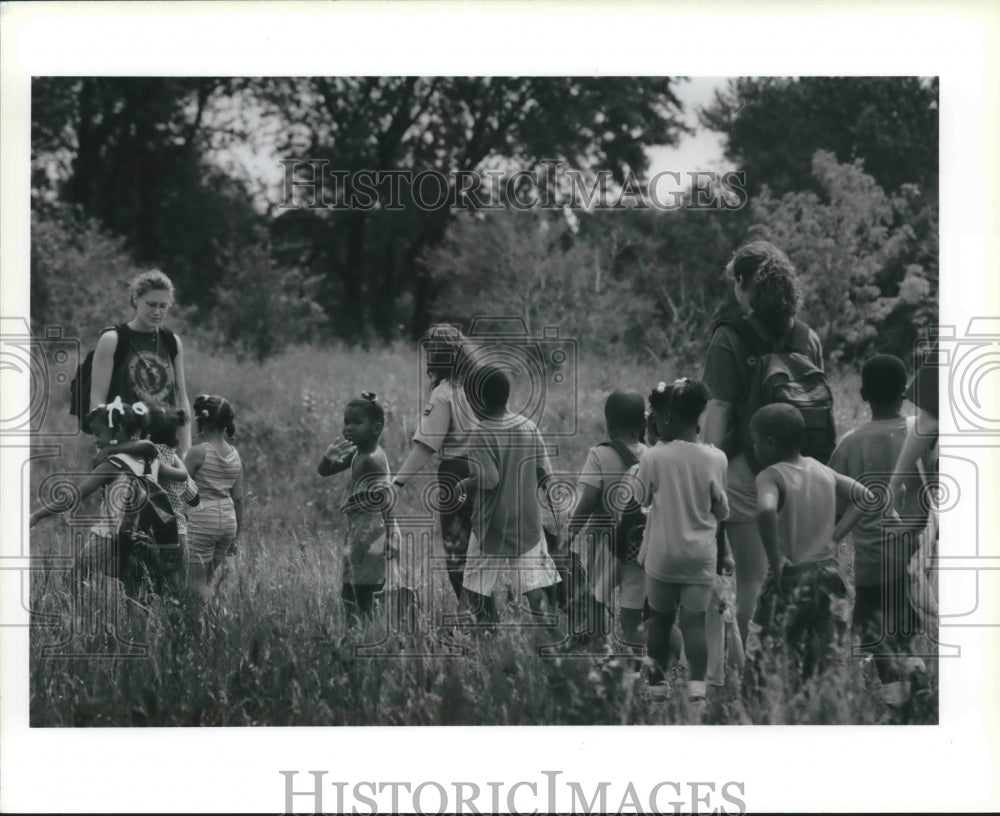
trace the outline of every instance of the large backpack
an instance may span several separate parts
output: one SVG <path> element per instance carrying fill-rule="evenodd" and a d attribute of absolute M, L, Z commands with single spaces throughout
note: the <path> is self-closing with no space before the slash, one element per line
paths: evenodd
<path fill-rule="evenodd" d="M 833 411 L 833 394 L 825 373 L 809 357 L 809 327 L 796 319 L 790 333 L 779 344 L 765 336 L 751 319 L 743 317 L 718 323 L 732 329 L 741 339 L 748 350 L 746 361 L 749 389 L 747 400 L 737 407 L 737 429 L 740 452 L 745 454 L 751 470 L 756 473 L 763 469 L 754 454 L 750 430 L 750 422 L 755 412 L 765 405 L 776 403 L 790 404 L 799 411 L 806 423 L 801 453 L 826 464 L 836 445 L 836 432 Z"/>
<path fill-rule="evenodd" d="M 138 475 L 127 464 L 117 457 L 111 456 L 108 461 L 114 460 L 130 478 L 130 485 L 123 504 L 124 512 L 116 534 L 117 548 L 117 576 L 124 585 L 127 595 L 136 597 L 145 585 L 160 594 L 183 567 L 183 555 L 176 517 L 168 496 L 161 486 L 154 480 L 150 460 L 146 460 L 143 475 Z"/>
<path fill-rule="evenodd" d="M 95 350 L 90 350 L 79 366 L 70 384 L 70 414 L 77 417 L 81 424 L 93 406 L 89 404 L 91 390 L 93 361 Z M 131 331 L 126 323 L 103 327 L 98 337 L 110 331 L 117 332 L 117 342 L 114 353 L 112 373 L 107 394 L 104 403 L 110 402 L 117 395 L 116 391 L 120 391 L 121 375 L 128 348 L 128 333 Z M 168 329 L 162 329 L 167 350 L 172 360 L 176 358 L 178 349 L 176 335 Z"/>
<path fill-rule="evenodd" d="M 609 508 L 615 515 L 615 524 L 610 541 L 611 551 L 616 558 L 627 563 L 637 563 L 637 559 L 642 543 L 647 517 L 636 494 L 638 458 L 625 444 L 617 440 L 608 440 L 598 445 L 612 447 L 625 465 L 625 471 L 614 489 L 615 499 L 613 508 Z"/>

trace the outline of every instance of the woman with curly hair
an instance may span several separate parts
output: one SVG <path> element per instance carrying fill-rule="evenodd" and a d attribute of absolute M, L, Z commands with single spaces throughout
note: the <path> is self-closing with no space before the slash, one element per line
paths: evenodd
<path fill-rule="evenodd" d="M 822 346 L 816 333 L 796 319 L 800 298 L 794 267 L 784 253 L 770 242 L 757 239 L 738 248 L 727 265 L 726 276 L 732 278 L 735 298 L 743 314 L 742 319 L 718 321 L 712 335 L 702 379 L 711 394 L 704 418 L 703 440 L 722 449 L 728 456 L 727 491 L 730 513 L 725 529 L 734 560 L 737 586 L 737 620 L 741 636 L 745 644 L 749 622 L 767 569 L 764 549 L 756 525 L 757 501 L 753 452 L 745 442 L 753 409 L 749 398 L 758 357 L 743 337 L 749 328 L 772 348 L 793 350 L 803 354 L 819 369 L 823 368 Z"/>

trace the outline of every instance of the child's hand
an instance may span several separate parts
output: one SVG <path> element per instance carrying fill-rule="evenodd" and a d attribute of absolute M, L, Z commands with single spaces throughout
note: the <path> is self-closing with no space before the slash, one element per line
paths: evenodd
<path fill-rule="evenodd" d="M 327 448 L 324 454 L 324 458 L 334 464 L 340 465 L 344 463 L 350 455 L 356 451 L 356 446 L 352 443 L 340 437 L 336 441 L 330 444 Z"/>
<path fill-rule="evenodd" d="M 727 575 L 733 575 L 735 568 L 735 563 L 733 559 L 730 555 L 726 555 L 723 560 L 722 565 L 722 574 Z"/>

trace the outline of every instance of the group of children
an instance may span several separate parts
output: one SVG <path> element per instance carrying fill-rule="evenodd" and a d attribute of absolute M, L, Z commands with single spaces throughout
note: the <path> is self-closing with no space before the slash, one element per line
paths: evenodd
<path fill-rule="evenodd" d="M 509 579 L 534 613 L 545 612 L 561 574 L 556 563 L 571 548 L 586 574 L 584 591 L 567 594 L 585 605 L 592 632 L 610 633 L 615 609 L 624 643 L 646 647 L 645 679 L 654 698 L 667 689 L 666 672 L 682 653 L 687 666 L 687 695 L 696 718 L 704 708 L 709 657 L 708 611 L 719 603 L 719 575 L 728 559 L 721 529 L 728 515 L 725 453 L 699 441 L 699 423 L 710 396 L 704 384 L 687 378 L 657 385 L 645 401 L 639 393 L 613 392 L 604 404 L 608 439 L 590 448 L 579 477 L 578 499 L 562 541 L 547 541 L 541 513 L 552 468 L 539 430 L 531 420 L 509 410 L 510 380 L 500 368 L 486 366 L 465 381 L 461 392 L 475 420 L 460 444 L 467 474 L 458 482 L 454 498 L 458 507 L 471 505 L 471 528 L 461 581 L 460 604 L 470 620 L 489 629 L 498 619 L 492 596 L 502 575 Z M 906 571 L 923 523 L 919 507 L 920 479 L 908 479 L 894 506 L 886 509 L 864 482 L 892 473 L 909 425 L 901 413 L 907 375 L 900 359 L 878 354 L 862 369 L 862 397 L 871 407 L 872 421 L 842 438 L 828 466 L 801 454 L 805 424 L 795 407 L 779 403 L 764 406 L 752 417 L 751 432 L 757 462 L 757 523 L 769 567 L 749 629 L 742 687 L 748 707 L 758 706 L 770 678 L 781 676 L 796 682 L 818 676 L 842 654 L 848 633 L 848 592 L 837 562 L 837 544 L 854 527 L 855 577 L 854 629 L 878 669 L 884 701 L 891 707 L 903 704 L 911 675 L 924 667 L 910 652 L 917 625 Z M 369 613 L 398 550 L 390 517 L 397 488 L 378 440 L 385 418 L 375 395 L 367 394 L 346 406 L 343 437 L 328 447 L 318 469 L 323 476 L 350 469 L 350 481 L 342 508 L 348 517 L 343 579 L 345 605 L 360 618 Z M 612 538 L 622 516 L 622 486 L 645 508 L 645 527 L 636 561 L 616 557 Z M 415 605 L 418 587 L 397 578 L 392 586 Z"/>
<path fill-rule="evenodd" d="M 705 706 L 709 608 L 718 602 L 720 572 L 727 558 L 721 528 L 728 515 L 726 454 L 700 441 L 700 420 L 711 396 L 703 383 L 688 378 L 656 385 L 645 401 L 640 394 L 615 391 L 604 404 L 608 439 L 590 448 L 579 477 L 579 495 L 562 541 L 547 542 L 541 509 L 553 470 L 540 431 L 530 419 L 509 410 L 510 379 L 499 367 L 483 366 L 460 387 L 472 424 L 448 453 L 465 464 L 454 487 L 453 504 L 468 520 L 463 562 L 448 572 L 468 618 L 488 628 L 499 619 L 492 596 L 502 575 L 509 576 L 533 613 L 545 612 L 561 574 L 554 559 L 572 550 L 586 575 L 584 591 L 569 592 L 571 605 L 583 596 L 593 631 L 609 633 L 616 609 L 623 642 L 646 649 L 646 680 L 654 696 L 666 687 L 666 672 L 683 652 L 687 667 L 687 694 L 696 716 Z M 801 454 L 804 419 L 793 406 L 777 403 L 759 409 L 750 423 L 754 453 L 763 470 L 756 475 L 757 523 L 769 567 L 746 638 L 745 697 L 752 706 L 781 660 L 793 677 L 808 678 L 822 672 L 845 645 L 848 623 L 848 592 L 837 565 L 836 545 L 854 526 L 854 628 L 873 657 L 887 705 L 901 706 L 913 676 L 925 667 L 909 651 L 918 624 L 909 594 L 908 566 L 923 524 L 920 475 L 908 476 L 888 513 L 863 482 L 892 474 L 909 426 L 901 411 L 907 375 L 900 359 L 880 354 L 863 365 L 861 396 L 871 407 L 872 421 L 842 438 L 828 466 Z M 175 454 L 183 412 L 136 403 L 101 405 L 87 416 L 86 425 L 98 448 L 92 476 L 80 487 L 81 498 L 103 488 L 102 519 L 78 564 L 85 573 L 108 570 L 121 510 L 110 498 L 116 484 L 149 471 L 165 488 L 180 524 L 189 592 L 202 602 L 211 599 L 221 563 L 235 550 L 243 510 L 242 463 L 231 441 L 235 434 L 234 411 L 226 398 L 204 395 L 193 402 L 200 438 L 182 460 Z M 402 482 L 394 479 L 380 441 L 386 413 L 374 394 L 366 392 L 346 405 L 342 437 L 327 447 L 318 466 L 321 477 L 350 472 L 341 509 L 347 519 L 342 565 L 343 600 L 350 622 L 371 615 L 375 598 L 388 584 L 397 619 L 413 632 L 420 586 L 391 514 Z M 646 513 L 641 545 L 634 561 L 616 556 L 612 539 L 623 511 L 622 486 Z M 31 525 L 56 511 L 45 506 L 32 514 Z"/>
<path fill-rule="evenodd" d="M 236 431 L 232 406 L 224 397 L 203 394 L 195 399 L 193 407 L 200 440 L 188 450 L 182 461 L 177 452 L 179 430 L 187 422 L 183 411 L 138 402 L 127 404 L 118 399 L 88 412 L 82 426 L 94 439 L 97 450 L 92 462 L 93 472 L 78 488 L 81 501 L 100 489 L 102 496 L 100 521 L 91 528 L 89 539 L 76 558 L 75 573 L 80 580 L 103 574 L 116 576 L 120 566 L 118 559 L 118 533 L 128 507 L 126 500 L 131 480 L 148 476 L 162 486 L 169 499 L 176 521 L 182 559 L 165 577 L 174 592 L 201 603 L 212 599 L 222 575 L 220 568 L 235 549 L 243 514 L 243 470 L 239 453 L 231 443 Z M 31 514 L 30 525 L 67 508 L 43 506 Z"/>

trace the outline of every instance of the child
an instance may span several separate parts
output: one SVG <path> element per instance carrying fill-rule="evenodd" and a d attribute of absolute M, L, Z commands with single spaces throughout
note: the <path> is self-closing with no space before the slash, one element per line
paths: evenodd
<path fill-rule="evenodd" d="M 766 671 L 775 675 L 775 667 L 763 663 L 786 650 L 792 677 L 806 678 L 823 670 L 841 645 L 846 629 L 846 588 L 836 566 L 836 544 L 860 518 L 861 506 L 876 507 L 875 496 L 857 482 L 800 453 L 805 422 L 795 407 L 775 402 L 758 410 L 751 421 L 751 435 L 756 457 L 764 469 L 756 476 L 757 504 L 757 523 L 770 569 L 766 577 L 750 625 L 747 650 L 747 670 L 744 675 L 747 702 L 754 705 Z M 853 504 L 835 525 L 837 499 Z"/>
<path fill-rule="evenodd" d="M 374 595 L 382 591 L 386 582 L 389 518 L 390 489 L 391 475 L 386 455 L 378 443 L 385 421 L 384 410 L 373 392 L 363 392 L 361 396 L 350 401 L 345 408 L 343 436 L 328 446 L 318 467 L 319 475 L 326 477 L 350 469 L 350 478 L 341 508 L 347 519 L 342 574 L 342 596 L 348 625 L 356 625 L 372 615 Z M 411 588 L 401 586 L 395 599 L 397 619 L 407 620 L 412 631 L 415 601 Z M 399 552 L 388 552 L 389 557 Z"/>
<path fill-rule="evenodd" d="M 647 654 L 656 663 L 649 679 L 654 697 L 665 693 L 664 672 L 670 660 L 670 639 L 675 620 L 679 619 L 689 670 L 687 689 L 695 720 L 700 719 L 705 706 L 705 679 L 707 667 L 706 616 L 716 575 L 717 550 L 716 539 L 717 525 L 729 515 L 726 488 L 727 459 L 721 451 L 698 441 L 699 419 L 708 404 L 708 391 L 701 382 L 681 378 L 671 386 L 661 383 L 650 397 L 661 442 L 647 452 L 639 464 L 638 487 L 644 505 L 650 509 L 639 560 L 645 571 L 650 615 L 647 625 Z"/>
<path fill-rule="evenodd" d="M 193 405 L 198 429 L 198 443 L 189 449 L 185 458 L 185 464 L 196 485 L 200 498 L 198 506 L 192 509 L 187 520 L 187 547 L 188 585 L 202 603 L 211 600 L 218 583 L 213 588 L 213 579 L 226 557 L 235 553 L 243 516 L 243 470 L 240 455 L 230 442 L 236 433 L 233 407 L 224 397 L 212 395 L 199 395 Z"/>
<path fill-rule="evenodd" d="M 615 391 L 606 400 L 604 410 L 608 440 L 590 448 L 579 477 L 580 496 L 569 522 L 568 535 L 587 575 L 588 634 L 600 636 L 610 636 L 609 620 L 617 589 L 619 616 L 624 642 L 634 645 L 642 645 L 640 630 L 645 599 L 645 575 L 641 566 L 616 559 L 612 553 L 610 537 L 614 531 L 615 517 L 609 493 L 616 489 L 633 463 L 639 461 L 646 451 L 642 438 L 646 423 L 643 398 L 640 394 Z M 590 535 L 574 538 L 589 525 Z"/>
<path fill-rule="evenodd" d="M 195 506 L 200 502 L 197 486 L 188 474 L 186 468 L 176 451 L 179 443 L 179 430 L 187 425 L 188 420 L 184 410 L 155 406 L 150 410 L 149 439 L 156 446 L 160 468 L 160 483 L 169 499 L 177 520 L 181 559 L 186 559 L 187 539 L 187 505 Z M 170 478 L 171 471 L 184 473 L 184 479 Z M 178 578 L 183 574 L 179 571 Z"/>
<path fill-rule="evenodd" d="M 911 653 L 911 642 L 919 627 L 919 618 L 911 598 L 907 567 L 917 546 L 917 539 L 926 522 L 927 512 L 919 506 L 923 482 L 919 472 L 902 473 L 893 503 L 902 523 L 889 525 L 874 516 L 864 517 L 853 531 L 855 598 L 852 629 L 861 636 L 861 648 L 872 655 L 881 683 L 881 697 L 896 717 L 902 715 L 911 685 L 907 674 L 921 673 L 925 668 L 919 657 L 904 658 Z M 879 354 L 867 361 L 862 368 L 861 398 L 871 407 L 871 422 L 845 435 L 831 457 L 830 467 L 842 474 L 865 483 L 867 478 L 885 483 L 893 473 L 912 423 L 900 414 L 907 381 L 905 366 L 897 356 Z"/>
<path fill-rule="evenodd" d="M 520 591 L 524 594 L 533 613 L 541 613 L 546 605 L 546 589 L 560 582 L 554 562 L 549 555 L 542 525 L 537 493 L 551 473 L 551 467 L 541 435 L 532 420 L 507 410 L 511 382 L 499 368 L 485 365 L 465 381 L 464 387 L 469 403 L 480 420 L 468 439 L 471 474 L 460 482 L 460 499 L 466 499 L 475 491 L 474 518 L 463 582 L 463 598 L 465 607 L 477 622 L 493 626 L 497 623 L 495 608 L 488 603 L 503 569 L 509 569 L 518 576 Z"/>
<path fill-rule="evenodd" d="M 144 403 L 124 404 L 117 398 L 112 404 L 99 405 L 86 416 L 83 426 L 93 436 L 99 453 L 106 453 L 121 442 L 131 442 L 132 452 L 118 452 L 99 458 L 91 475 L 78 487 L 79 500 L 85 499 L 100 488 L 102 492 L 100 520 L 91 530 L 91 536 L 77 557 L 75 565 L 76 577 L 80 579 L 88 578 L 94 574 L 118 575 L 118 554 L 116 550 L 116 536 L 127 505 L 123 500 L 131 478 L 128 473 L 141 477 L 145 471 L 146 463 L 151 461 L 151 468 L 154 480 L 158 474 L 155 446 L 150 442 L 139 439 L 147 427 L 149 410 Z M 44 506 L 30 514 L 30 526 L 47 517 L 73 508 L 69 507 L 57 508 Z"/>

